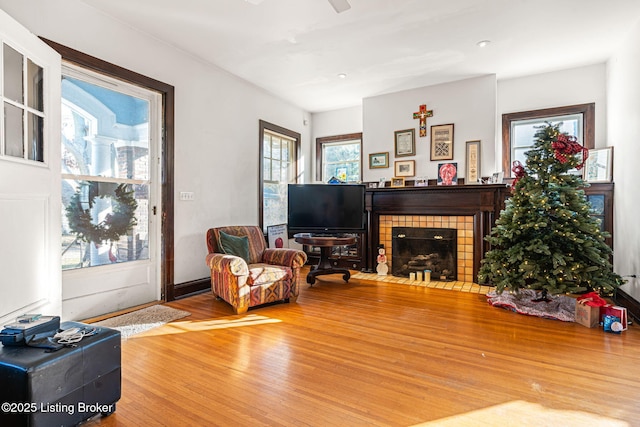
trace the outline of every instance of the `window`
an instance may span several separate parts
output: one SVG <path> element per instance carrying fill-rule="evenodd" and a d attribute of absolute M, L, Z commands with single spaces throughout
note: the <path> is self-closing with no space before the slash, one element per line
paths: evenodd
<path fill-rule="evenodd" d="M 534 145 L 534 136 L 538 127 L 546 122 L 555 124 L 562 122 L 561 130 L 576 137 L 581 144 L 590 149 L 595 147 L 594 125 L 595 119 L 595 103 L 569 106 L 505 114 L 502 120 L 503 146 L 503 159 L 502 166 L 506 177 L 511 177 L 511 164 L 517 160 L 524 163 L 526 159 L 525 154 Z"/>
<path fill-rule="evenodd" d="M 345 182 L 359 182 L 362 178 L 362 133 L 357 133 L 319 138 L 316 139 L 316 180 L 327 183 L 333 176 Z"/>
<path fill-rule="evenodd" d="M 0 127 L 3 131 L 0 137 L 0 158 L 11 159 L 20 159 L 45 163 L 44 152 L 44 122 L 45 118 L 43 88 L 43 68 L 10 46 L 2 43 L 2 63 L 3 87 L 0 92 L 3 108 L 3 115 L 4 121 Z"/>
<path fill-rule="evenodd" d="M 296 183 L 298 174 L 297 159 L 300 142 L 300 134 L 260 120 L 260 130 L 261 142 L 260 151 L 261 167 L 260 190 L 261 224 L 265 234 L 268 226 L 287 223 L 287 192 L 289 183 Z"/>

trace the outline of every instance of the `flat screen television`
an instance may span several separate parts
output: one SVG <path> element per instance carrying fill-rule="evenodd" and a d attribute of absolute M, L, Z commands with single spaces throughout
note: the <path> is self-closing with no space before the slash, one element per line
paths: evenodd
<path fill-rule="evenodd" d="M 333 234 L 362 232 L 366 230 L 365 199 L 365 185 L 339 184 L 288 184 L 288 231 L 293 234 L 301 233 Z"/>

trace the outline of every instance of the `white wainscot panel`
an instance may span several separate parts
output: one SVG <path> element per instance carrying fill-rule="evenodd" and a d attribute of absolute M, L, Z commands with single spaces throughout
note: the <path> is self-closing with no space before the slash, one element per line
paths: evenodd
<path fill-rule="evenodd" d="M 18 198 L 0 195 L 0 234 L 2 242 L 0 246 L 0 291 L 3 295 L 0 299 L 0 318 L 10 318 L 26 312 L 39 312 L 50 303 L 51 287 L 47 273 L 49 269 L 48 248 L 48 240 L 46 226 L 48 222 L 47 214 L 48 206 L 46 198 Z M 59 314 L 57 313 L 42 313 L 46 314 Z"/>

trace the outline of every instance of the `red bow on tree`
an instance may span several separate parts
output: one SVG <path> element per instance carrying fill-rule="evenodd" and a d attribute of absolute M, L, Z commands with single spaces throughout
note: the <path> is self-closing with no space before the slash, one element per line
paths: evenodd
<path fill-rule="evenodd" d="M 516 161 L 513 162 L 512 171 L 514 175 L 515 178 L 512 184 L 512 189 L 514 189 L 518 181 L 525 176 L 526 173 L 524 167 L 520 162 L 516 160 Z"/>
<path fill-rule="evenodd" d="M 583 166 L 588 157 L 588 149 L 579 144 L 574 136 L 572 136 L 565 134 L 559 134 L 556 140 L 552 143 L 552 147 L 555 151 L 554 156 L 562 165 L 568 161 L 567 156 L 569 156 L 582 153 L 582 162 L 576 166 L 576 169 L 580 170 Z"/>

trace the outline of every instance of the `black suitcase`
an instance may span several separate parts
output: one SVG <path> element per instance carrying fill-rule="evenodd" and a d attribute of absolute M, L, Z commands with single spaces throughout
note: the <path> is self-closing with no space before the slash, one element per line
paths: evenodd
<path fill-rule="evenodd" d="M 121 398 L 121 337 L 119 331 L 102 327 L 96 327 L 97 334 L 85 337 L 73 347 L 67 347 L 50 353 L 46 349 L 23 346 L 0 346 L 0 426 L 74 426 L 98 414 L 108 415 L 115 411 L 116 403 Z M 62 331 L 74 328 L 94 328 L 90 325 L 74 322 L 65 322 L 61 324 Z"/>

